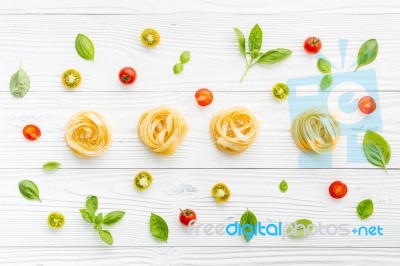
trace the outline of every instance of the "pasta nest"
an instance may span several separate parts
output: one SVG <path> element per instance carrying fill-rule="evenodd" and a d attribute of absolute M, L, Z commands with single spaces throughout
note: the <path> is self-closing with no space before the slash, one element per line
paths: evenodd
<path fill-rule="evenodd" d="M 67 144 L 74 154 L 80 157 L 89 158 L 98 156 L 104 153 L 109 147 L 111 140 L 111 132 L 109 126 L 101 115 L 94 111 L 82 111 L 75 114 L 67 123 L 65 133 L 65 139 Z"/>
<path fill-rule="evenodd" d="M 152 151 L 160 155 L 170 155 L 174 153 L 182 141 L 188 130 L 188 127 L 186 122 L 182 115 L 173 109 L 165 106 L 162 106 L 148 111 L 142 114 L 138 122 L 137 129 L 139 137 L 143 144 Z"/>
<path fill-rule="evenodd" d="M 232 154 L 238 154 L 246 150 L 255 140 L 257 136 L 259 127 L 259 123 L 249 110 L 243 107 L 233 107 L 226 110 L 222 110 L 212 118 L 210 125 L 210 133 L 215 142 L 216 146 L 223 151 Z"/>
<path fill-rule="evenodd" d="M 340 137 L 340 124 L 333 116 L 328 113 L 315 108 L 310 108 L 298 115 L 291 124 L 291 133 L 296 145 L 303 151 L 307 152 L 322 153 L 330 152 L 335 148 Z"/>

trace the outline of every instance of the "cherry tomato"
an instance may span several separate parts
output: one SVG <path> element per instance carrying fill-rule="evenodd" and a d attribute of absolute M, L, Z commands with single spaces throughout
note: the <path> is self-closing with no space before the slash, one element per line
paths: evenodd
<path fill-rule="evenodd" d="M 230 196 L 230 191 L 228 187 L 225 184 L 221 183 L 217 183 L 212 187 L 211 192 L 212 195 L 218 203 L 223 203 L 229 200 Z"/>
<path fill-rule="evenodd" d="M 311 54 L 315 54 L 319 52 L 322 46 L 322 43 L 319 38 L 315 37 L 308 37 L 304 42 L 304 48 L 306 51 L 307 52 Z"/>
<path fill-rule="evenodd" d="M 286 99 L 289 95 L 289 87 L 284 83 L 280 83 L 282 82 L 275 84 L 272 90 L 272 93 L 274 98 L 280 100 Z"/>
<path fill-rule="evenodd" d="M 160 35 L 157 30 L 150 28 L 148 28 L 144 30 L 143 31 L 141 34 L 141 40 L 144 45 L 151 48 L 155 47 L 159 44 L 160 40 Z"/>
<path fill-rule="evenodd" d="M 145 171 L 139 171 L 141 172 L 137 173 L 134 179 L 134 184 L 138 190 L 145 190 L 151 185 L 153 180 L 152 176 L 149 172 Z"/>
<path fill-rule="evenodd" d="M 376 109 L 376 103 L 374 99 L 372 97 L 368 96 L 365 96 L 361 98 L 358 103 L 358 106 L 361 112 L 365 113 L 363 114 L 368 114 L 373 113 Z"/>
<path fill-rule="evenodd" d="M 195 97 L 197 101 L 197 103 L 201 106 L 206 106 L 212 103 L 213 99 L 213 95 L 211 91 L 205 88 L 201 88 L 195 93 Z"/>
<path fill-rule="evenodd" d="M 343 182 L 339 181 L 334 181 L 329 187 L 329 192 L 332 197 L 336 199 L 339 199 L 344 197 L 347 193 L 347 187 Z"/>
<path fill-rule="evenodd" d="M 65 223 L 65 219 L 63 214 L 58 212 L 53 212 L 49 214 L 48 218 L 48 222 L 49 226 L 53 229 L 57 229 L 61 228 L 64 224 Z"/>
<path fill-rule="evenodd" d="M 33 141 L 37 140 L 41 135 L 41 131 L 40 130 L 36 125 L 30 124 L 28 125 L 26 125 L 23 129 L 23 133 L 24 137 L 28 140 Z"/>
<path fill-rule="evenodd" d="M 182 224 L 187 226 L 192 225 L 195 223 L 196 219 L 196 214 L 193 210 L 189 209 L 184 209 L 186 210 L 181 210 L 179 217 L 179 219 Z"/>
<path fill-rule="evenodd" d="M 80 85 L 82 78 L 80 72 L 74 69 L 67 69 L 62 75 L 62 81 L 63 85 L 67 88 L 73 89 L 78 87 Z"/>
<path fill-rule="evenodd" d="M 119 73 L 119 78 L 122 83 L 127 85 L 130 84 L 134 83 L 137 77 L 137 74 L 135 70 L 131 67 L 125 67 L 121 69 Z"/>

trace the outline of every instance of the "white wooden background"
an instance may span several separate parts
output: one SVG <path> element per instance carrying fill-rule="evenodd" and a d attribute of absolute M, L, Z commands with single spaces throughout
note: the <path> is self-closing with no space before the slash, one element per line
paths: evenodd
<path fill-rule="evenodd" d="M 1 3 L 0 13 L 0 265 L 311 265 L 398 265 L 400 258 L 399 230 L 400 212 L 400 137 L 399 132 L 400 6 L 400 1 L 344 0 L 329 1 L 215 0 L 191 1 L 180 0 L 168 1 L 106 1 L 48 1 L 13 0 Z M 367 164 L 347 164 L 346 138 L 342 139 L 334 154 L 333 169 L 298 169 L 298 157 L 300 153 L 291 140 L 288 102 L 275 102 L 269 93 L 273 84 L 292 78 L 318 75 L 315 58 L 304 53 L 301 42 L 309 35 L 319 36 L 323 42 L 323 52 L 333 63 L 340 63 L 337 39 L 349 39 L 348 62 L 354 62 L 360 45 L 369 38 L 378 38 L 380 48 L 377 60 L 368 67 L 376 70 L 383 121 L 382 133 L 392 145 L 392 158 L 387 174 Z M 380 225 L 385 228 L 383 237 L 336 236 L 332 237 L 314 236 L 300 240 L 256 237 L 248 244 L 241 237 L 190 235 L 178 222 L 179 207 L 196 209 L 199 223 L 226 223 L 239 219 L 247 207 L 261 220 L 289 222 L 303 217 L 325 223 L 347 223 L 353 225 Z M 169 158 L 158 157 L 147 151 L 139 141 L 135 129 L 139 115 L 145 110 L 165 103 L 181 110 L 191 128 L 179 150 Z M 257 142 L 242 155 L 228 156 L 216 150 L 209 136 L 208 125 L 213 114 L 224 107 L 238 104 L 249 107 L 263 124 Z M 94 109 L 104 115 L 113 129 L 113 142 L 105 156 L 89 160 L 79 159 L 72 155 L 63 139 L 65 125 L 70 116 L 81 109 Z M 264 29 L 264 49 L 279 47 L 291 49 L 294 55 L 285 62 L 271 67 L 253 67 L 243 83 L 238 82 L 244 66 L 232 28 L 237 26 L 247 34 L 256 22 Z M 115 240 L 112 247 L 105 246 L 91 226 L 83 221 L 78 211 L 89 194 L 98 195 L 100 202 L 100 211 L 124 210 L 128 213 L 120 223 L 110 228 Z M 17 70 L 20 59 L 31 78 L 31 90 L 24 99 L 13 99 L 8 90 L 9 77 Z M 171 228 L 168 245 L 155 240 L 149 234 L 148 221 L 151 211 L 164 217 Z M 92 39 L 96 48 L 95 62 L 84 61 L 75 53 L 74 40 L 77 33 L 84 33 Z M 20 196 L 17 186 L 20 179 L 32 179 L 40 187 L 43 203 L 28 201 Z M 80 70 L 83 76 L 83 84 L 75 91 L 66 91 L 60 83 L 61 72 L 72 67 Z M 160 30 L 162 41 L 158 48 L 150 50 L 142 46 L 138 38 L 142 29 L 150 26 Z M 219 181 L 227 183 L 232 191 L 231 201 L 224 205 L 217 205 L 210 196 L 210 186 Z M 154 175 L 154 183 L 148 191 L 139 192 L 132 187 L 132 179 L 136 172 L 146 168 Z M 118 70 L 127 64 L 132 66 L 138 71 L 138 80 L 131 88 L 120 85 L 117 79 Z M 375 203 L 375 211 L 371 219 L 361 222 L 354 211 L 358 201 L 371 197 Z M 326 190 L 329 184 L 339 178 L 349 186 L 349 194 L 339 202 L 331 199 Z M 192 97 L 199 87 L 208 87 L 214 92 L 215 102 L 207 108 L 199 108 Z M 63 230 L 53 231 L 47 226 L 46 219 L 50 211 L 60 211 L 67 217 Z M 42 129 L 42 137 L 36 142 L 27 142 L 20 131 L 26 123 L 35 123 Z M 192 58 L 180 76 L 172 75 L 172 68 L 182 50 L 191 50 Z M 52 173 L 42 172 L 41 165 L 48 160 L 62 161 L 62 169 Z M 290 183 L 286 194 L 279 193 L 278 184 L 283 177 Z M 353 89 L 348 87 L 339 87 L 330 93 L 334 96 Z"/>

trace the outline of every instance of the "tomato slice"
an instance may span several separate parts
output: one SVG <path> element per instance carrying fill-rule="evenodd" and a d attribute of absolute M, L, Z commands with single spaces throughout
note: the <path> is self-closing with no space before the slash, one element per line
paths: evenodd
<path fill-rule="evenodd" d="M 362 112 L 365 114 L 369 114 L 373 113 L 376 109 L 376 103 L 374 99 L 372 97 L 368 96 L 363 96 L 359 101 L 358 106 L 361 112 Z"/>
<path fill-rule="evenodd" d="M 284 83 L 279 83 L 275 84 L 272 90 L 272 93 L 275 99 L 281 100 L 286 99 L 289 95 L 289 87 Z"/>
<path fill-rule="evenodd" d="M 160 35 L 157 30 L 150 28 L 148 28 L 144 30 L 143 31 L 141 34 L 141 40 L 144 45 L 151 48 L 155 47 L 159 44 L 160 40 Z"/>
<path fill-rule="evenodd" d="M 41 131 L 40 130 L 36 125 L 30 124 L 28 125 L 26 125 L 23 129 L 23 134 L 26 139 L 30 141 L 34 141 L 38 139 L 41 135 Z"/>
<path fill-rule="evenodd" d="M 62 75 L 62 83 L 66 88 L 73 89 L 77 88 L 80 84 L 82 79 L 80 72 L 74 69 L 67 69 Z"/>
<path fill-rule="evenodd" d="M 225 184 L 221 183 L 217 183 L 212 187 L 211 192 L 212 195 L 218 203 L 223 203 L 228 201 L 230 197 L 230 193 L 231 194 L 229 189 Z"/>
<path fill-rule="evenodd" d="M 339 199 L 344 197 L 347 193 L 347 187 L 343 182 L 339 181 L 334 181 L 329 187 L 329 192 L 332 197 L 336 199 Z"/>
<path fill-rule="evenodd" d="M 135 176 L 134 180 L 134 184 L 138 190 L 145 190 L 151 185 L 153 180 L 152 176 L 149 172 L 145 171 L 141 171 Z"/>
<path fill-rule="evenodd" d="M 53 212 L 49 214 L 48 218 L 48 222 L 49 226 L 53 229 L 58 229 L 62 227 L 63 227 L 64 223 L 65 223 L 65 219 L 63 214 L 59 212 Z"/>

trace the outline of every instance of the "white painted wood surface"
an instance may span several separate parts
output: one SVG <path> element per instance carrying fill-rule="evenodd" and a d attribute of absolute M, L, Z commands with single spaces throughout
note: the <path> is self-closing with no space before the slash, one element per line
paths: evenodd
<path fill-rule="evenodd" d="M 399 87 L 400 1 L 335 1 L 318 3 L 308 0 L 290 2 L 253 0 L 211 1 L 72 1 L 65 2 L 16 0 L 2 5 L 0 12 L 0 265 L 315 265 L 397 265 L 400 259 L 399 230 L 400 212 L 400 186 Z M 335 72 L 349 72 L 362 42 L 369 38 L 377 38 L 380 45 L 378 59 L 368 67 L 376 71 L 383 127 L 381 132 L 392 145 L 392 160 L 387 174 L 365 163 L 348 163 L 346 140 L 344 136 L 334 154 L 332 169 L 299 169 L 298 158 L 300 153 L 290 138 L 290 116 L 288 102 L 275 102 L 269 93 L 272 85 L 279 81 L 318 75 L 315 58 L 303 53 L 302 40 L 313 34 L 321 37 L 324 44 L 323 53 L 335 64 L 341 67 L 338 39 L 349 39 L 345 67 Z M 267 222 L 290 222 L 302 217 L 324 223 L 347 224 L 351 227 L 379 225 L 384 228 L 384 235 L 375 237 L 341 236 L 313 236 L 302 240 L 256 237 L 248 244 L 241 237 L 195 235 L 181 226 L 177 218 L 180 208 L 195 208 L 199 219 L 198 224 L 227 224 L 238 219 L 247 207 L 261 220 Z M 168 158 L 158 157 L 147 151 L 139 141 L 135 129 L 138 118 L 144 110 L 166 103 L 181 110 L 191 129 L 176 154 Z M 208 124 L 213 114 L 222 108 L 241 104 L 250 108 L 263 125 L 258 139 L 243 155 L 227 156 L 216 150 L 209 136 Z M 85 160 L 74 157 L 63 142 L 64 126 L 70 116 L 81 109 L 96 109 L 105 116 L 113 131 L 113 142 L 108 152 L 100 158 Z M 244 67 L 244 60 L 239 54 L 232 28 L 239 27 L 247 34 L 256 22 L 264 29 L 264 48 L 284 47 L 293 50 L 293 56 L 285 62 L 272 67 L 253 67 L 243 83 L 238 82 Z M 119 208 L 128 213 L 120 223 L 110 228 L 115 240 L 113 247 L 105 247 L 91 227 L 82 220 L 78 211 L 90 193 L 99 196 L 101 210 L 105 212 Z M 24 99 L 15 99 L 8 92 L 9 77 L 17 70 L 20 59 L 31 78 L 31 90 Z M 150 212 L 161 214 L 169 224 L 171 234 L 167 245 L 151 238 L 147 225 Z M 74 47 L 74 37 L 79 31 L 93 39 L 96 49 L 95 62 L 86 62 L 77 56 Z M 19 195 L 17 184 L 22 179 L 31 179 L 40 186 L 43 203 L 27 201 Z M 79 69 L 83 76 L 83 84 L 75 91 L 66 91 L 59 82 L 61 71 L 71 67 Z M 162 37 L 161 46 L 151 50 L 144 48 L 138 39 L 141 30 L 149 26 L 159 29 Z M 232 190 L 232 199 L 225 205 L 217 205 L 210 196 L 210 186 L 219 181 L 227 183 Z M 154 174 L 154 183 L 148 191 L 140 193 L 132 187 L 132 178 L 140 169 L 148 169 Z M 131 88 L 120 85 L 116 77 L 120 68 L 131 64 L 138 72 L 138 80 Z M 215 103 L 201 110 L 194 101 L 193 94 L 200 86 L 214 90 Z M 361 223 L 355 212 L 356 204 L 367 197 L 375 201 L 375 215 Z M 343 200 L 335 201 L 327 193 L 328 184 L 337 179 L 343 180 L 349 186 L 349 193 Z M 47 227 L 46 218 L 50 211 L 62 211 L 68 221 L 61 231 L 53 231 Z M 26 123 L 39 124 L 43 134 L 39 141 L 30 144 L 22 137 L 21 130 Z M 181 50 L 191 50 L 192 59 L 180 76 L 173 75 L 171 69 Z M 44 173 L 40 166 L 49 159 L 63 162 L 62 169 L 53 173 Z M 347 92 L 360 93 L 356 87 L 338 86 L 331 94 L 333 99 Z M 287 194 L 279 193 L 278 184 L 284 177 L 290 185 Z"/>

